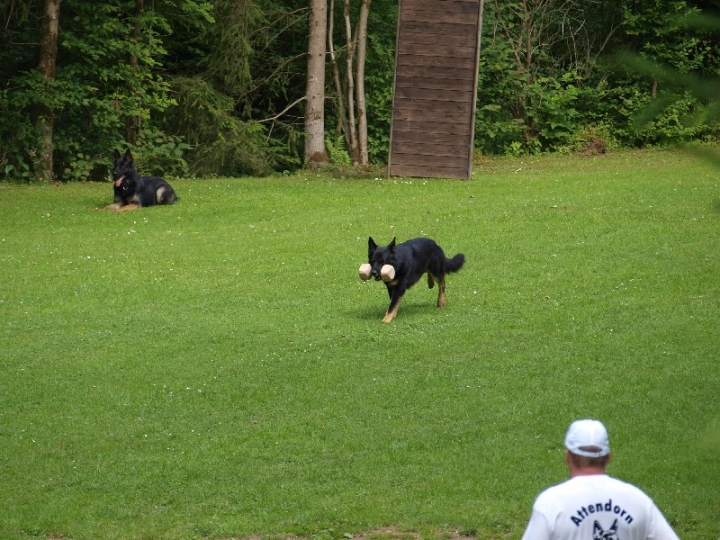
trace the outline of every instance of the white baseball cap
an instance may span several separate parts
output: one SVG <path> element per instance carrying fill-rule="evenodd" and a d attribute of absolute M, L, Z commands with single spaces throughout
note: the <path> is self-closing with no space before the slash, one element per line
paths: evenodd
<path fill-rule="evenodd" d="M 610 450 L 607 430 L 603 424 L 599 420 L 586 419 L 575 421 L 571 424 L 566 435 L 565 442 L 565 447 L 573 454 L 592 458 L 605 456 L 609 454 Z"/>

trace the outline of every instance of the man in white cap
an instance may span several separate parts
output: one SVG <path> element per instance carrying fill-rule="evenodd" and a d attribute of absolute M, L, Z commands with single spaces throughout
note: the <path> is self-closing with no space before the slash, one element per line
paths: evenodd
<path fill-rule="evenodd" d="M 565 439 L 566 461 L 570 474 L 569 480 L 545 490 L 537 497 L 523 540 L 680 540 L 649 496 L 635 486 L 606 475 L 605 470 L 610 460 L 610 449 L 606 428 L 600 421 L 586 419 L 576 421 L 571 424 Z"/>

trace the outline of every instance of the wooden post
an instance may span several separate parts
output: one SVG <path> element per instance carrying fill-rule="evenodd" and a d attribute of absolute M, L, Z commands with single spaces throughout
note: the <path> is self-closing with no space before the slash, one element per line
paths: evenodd
<path fill-rule="evenodd" d="M 477 92 L 478 68 L 483 6 L 483 0 L 400 0 L 398 22 L 392 120 L 387 174 L 394 176 L 439 177 L 470 179 L 472 174 L 473 142 Z"/>

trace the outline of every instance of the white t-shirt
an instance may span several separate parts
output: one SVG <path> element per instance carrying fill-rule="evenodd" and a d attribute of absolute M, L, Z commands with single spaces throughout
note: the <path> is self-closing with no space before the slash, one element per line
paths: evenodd
<path fill-rule="evenodd" d="M 680 540 L 653 501 L 640 489 L 630 484 L 603 474 L 595 475 L 577 476 L 544 491 L 537 497 L 523 540 Z"/>

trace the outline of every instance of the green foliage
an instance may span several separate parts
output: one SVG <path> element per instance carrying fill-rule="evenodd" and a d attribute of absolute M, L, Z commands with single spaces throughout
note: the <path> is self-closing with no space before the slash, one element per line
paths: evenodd
<path fill-rule="evenodd" d="M 672 94 L 650 105 L 647 109 L 640 110 L 636 116 L 637 122 L 636 127 L 638 136 L 643 138 L 645 144 L 675 144 L 697 139 L 701 132 L 706 131 L 706 125 L 689 125 L 682 120 L 688 117 L 696 110 L 698 103 L 694 97 L 688 94 L 681 96 Z M 655 111 L 650 120 L 649 115 L 651 111 Z"/>
<path fill-rule="evenodd" d="M 512 50 L 508 42 L 499 38 L 498 33 L 494 30 L 495 16 L 491 3 L 487 3 L 484 24 L 479 65 L 477 108 L 475 123 L 475 146 L 485 154 L 494 155 L 502 154 L 514 143 L 523 144 L 523 134 L 526 126 L 520 109 L 522 85 L 522 77 L 515 67 Z"/>
<path fill-rule="evenodd" d="M 173 101 L 169 94 L 169 87 L 157 70 L 165 50 L 159 33 L 169 32 L 168 22 L 159 14 L 148 8 L 142 15 L 142 40 L 136 41 L 134 37 L 134 13 L 123 11 L 123 5 L 77 3 L 62 14 L 80 23 L 61 32 L 62 47 L 72 55 L 72 61 L 63 67 L 59 80 L 74 86 L 78 90 L 75 96 L 66 90 L 63 94 L 73 99 L 56 123 L 56 146 L 60 162 L 72 162 L 72 156 L 78 153 L 106 156 L 114 148 L 121 147 L 129 122 L 139 126 L 139 142 L 144 139 L 150 141 L 156 137 L 144 137 L 144 130 L 157 131 L 152 121 L 152 115 L 162 113 Z M 137 55 L 137 65 L 131 65 L 130 54 Z M 93 28 L 95 32 L 88 32 L 86 28 Z"/>
<path fill-rule="evenodd" d="M 572 70 L 562 70 L 565 49 L 554 47 L 536 54 L 530 67 L 521 64 L 512 43 L 503 38 L 498 21 L 505 23 L 519 12 L 511 5 L 490 3 L 485 22 L 479 76 L 475 145 L 485 154 L 506 154 L 514 155 L 563 150 L 576 146 L 575 138 L 595 128 L 612 135 L 610 144 L 635 147 L 650 144 L 672 145 L 694 138 L 717 138 L 717 118 L 710 94 L 717 96 L 715 85 L 706 80 L 700 81 L 696 78 L 718 70 L 717 44 L 706 26 L 695 24 L 690 28 L 690 21 L 698 21 L 699 10 L 680 0 L 671 3 L 649 0 L 618 5 L 613 13 L 623 16 L 625 34 L 607 41 L 616 47 L 632 47 L 639 51 L 647 66 L 650 59 L 676 67 L 662 76 L 651 74 L 661 85 L 653 97 L 653 85 L 643 77 L 650 71 L 625 57 L 617 58 L 611 49 L 604 58 L 616 58 L 615 63 L 594 60 L 572 65 Z M 611 36 L 612 17 L 592 20 L 596 34 Z M 595 6 L 588 4 L 581 15 L 589 18 L 594 12 Z M 696 100 L 690 99 L 681 88 L 691 88 Z M 605 26 L 597 26 L 600 19 L 606 22 Z M 644 115 L 644 123 L 637 119 Z"/>
<path fill-rule="evenodd" d="M 290 158 L 283 156 L 282 149 L 267 144 L 267 132 L 261 124 L 254 122 L 244 122 L 234 115 L 234 104 L 232 98 L 218 91 L 210 84 L 199 78 L 174 77 L 172 81 L 173 93 L 176 97 L 177 103 L 166 111 L 161 120 L 166 129 L 179 134 L 193 149 L 188 159 L 190 170 L 195 176 L 208 176 L 218 174 L 229 176 L 269 174 L 275 166 Z"/>
<path fill-rule="evenodd" d="M 144 129 L 138 141 L 138 147 L 133 154 L 138 170 L 145 174 L 171 178 L 186 177 L 190 174 L 190 169 L 184 156 L 193 148 L 177 136 L 169 136 L 165 132 L 153 129 Z"/>
<path fill-rule="evenodd" d="M 535 154 L 548 151 L 557 151 L 565 147 L 573 136 L 594 121 L 592 112 L 601 96 L 602 89 L 584 86 L 584 82 L 576 72 L 564 73 L 560 78 L 548 77 L 540 77 L 524 87 L 515 102 L 523 102 L 522 108 L 524 119 L 514 117 L 511 109 L 495 104 L 483 105 L 484 97 L 480 94 L 476 122 L 476 146 L 485 153 L 492 154 L 502 153 L 515 156 L 525 154 Z"/>
<path fill-rule="evenodd" d="M 701 10 L 690 6 L 686 0 L 643 0 L 625 6 L 623 30 L 632 40 L 635 49 L 642 57 L 673 67 L 682 72 L 687 73 L 700 70 L 712 49 L 710 44 L 683 22 L 687 17 L 698 14 Z"/>
<path fill-rule="evenodd" d="M 352 159 L 346 147 L 344 135 L 337 135 L 334 139 L 326 135 L 325 142 L 326 150 L 331 164 L 349 167 L 353 165 Z"/>
<path fill-rule="evenodd" d="M 305 10 L 270 2 L 215 0 L 213 4 L 213 24 L 202 24 L 184 19 L 173 28 L 179 37 L 171 42 L 171 51 L 167 63 L 172 75 L 168 77 L 176 103 L 155 120 L 164 130 L 180 135 L 194 150 L 186 156 L 193 175 L 265 175 L 275 169 L 280 170 L 299 167 L 298 151 L 302 135 L 302 119 L 292 115 L 296 109 L 280 114 L 291 103 L 301 97 L 304 87 L 299 76 L 303 69 L 301 52 L 307 31 L 304 16 Z"/>
<path fill-rule="evenodd" d="M 597 126 L 590 126 L 576 132 L 570 137 L 565 146 L 558 148 L 558 153 L 578 153 L 592 155 L 596 155 L 603 154 L 610 150 L 617 150 L 620 146 L 610 126 L 606 125 L 601 125 Z"/>
<path fill-rule="evenodd" d="M 166 174 L 220 175 L 267 174 L 274 170 L 291 170 L 301 165 L 307 34 L 307 4 L 294 1 L 160 0 L 145 4 L 137 39 L 135 3 L 124 0 L 63 0 L 61 8 L 57 81 L 44 81 L 37 72 L 43 1 L 0 0 L 0 178 L 31 183 L 36 178 L 40 140 L 36 125 L 41 104 L 54 112 L 54 153 L 56 178 L 64 182 L 107 178 L 109 151 L 126 146 L 137 132 L 136 152 L 154 157 L 147 164 Z M 483 154 L 533 155 L 577 148 L 592 133 L 599 133 L 611 146 L 673 145 L 691 140 L 718 141 L 720 113 L 717 76 L 720 71 L 720 40 L 708 4 L 686 0 L 622 0 L 618 2 L 485 2 L 474 146 Z M 369 154 L 372 163 L 386 162 L 391 120 L 397 1 L 374 0 L 370 11 L 366 81 Z M 344 43 L 343 4 L 336 4 L 335 45 Z M 331 89 L 328 93 L 327 126 L 338 126 Z M 342 71 L 344 49 L 336 47 Z M 620 49 L 633 53 L 624 57 L 615 56 Z M 359 4 L 350 2 L 353 18 Z"/>
<path fill-rule="evenodd" d="M 4 89 L 0 94 L 0 116 L 4 121 L 0 123 L 0 178 L 12 179 L 29 183 L 35 179 L 37 152 L 39 147 L 40 135 L 35 125 L 23 109 L 15 106 L 14 102 L 17 95 Z"/>
<path fill-rule="evenodd" d="M 218 90 L 228 95 L 247 95 L 248 90 L 253 84 L 253 75 L 251 71 L 251 63 L 255 44 L 252 38 L 256 29 L 267 22 L 260 2 L 247 0 L 235 1 L 215 1 L 217 15 L 216 24 L 206 28 L 202 35 L 203 39 L 210 40 L 212 45 L 204 62 L 204 67 L 218 83 Z M 261 34 L 257 37 L 258 45 L 265 44 L 265 34 Z"/>
<path fill-rule="evenodd" d="M 2 104 L 3 119 L 0 137 L 4 149 L 3 163 L 14 167 L 2 167 L 6 179 L 25 180 L 28 172 L 18 173 L 24 169 L 25 155 L 31 155 L 38 146 L 33 136 L 34 111 L 39 103 L 54 111 L 54 146 L 55 172 L 59 180 L 103 179 L 106 175 L 108 156 L 112 148 L 123 147 L 126 130 L 131 123 L 139 127 L 140 141 L 155 142 L 156 136 L 143 136 L 143 130 L 158 132 L 151 116 L 161 114 L 173 101 L 168 92 L 169 88 L 159 71 L 165 50 L 161 36 L 171 31 L 167 18 L 148 7 L 142 14 L 141 39 L 135 40 L 135 14 L 131 10 L 135 4 L 114 0 L 91 3 L 69 0 L 62 3 L 56 81 L 44 81 L 32 65 L 22 72 L 13 71 L 19 64 L 8 66 L 1 74 L 4 85 Z M 27 47 L 13 44 L 17 59 L 30 58 Z M 29 134 L 12 144 L 13 133 Z M 190 0 L 183 2 L 184 7 L 204 5 Z M 21 25 L 23 21 L 10 18 L 11 22 Z M 137 62 L 131 64 L 130 55 L 135 55 Z M 152 149 L 155 154 L 166 147 Z"/>
<path fill-rule="evenodd" d="M 249 58 L 252 84 L 234 97 L 243 120 L 267 122 L 271 117 L 269 142 L 274 152 L 283 154 L 283 158 L 278 165 L 280 169 L 299 166 L 304 144 L 304 108 L 302 102 L 305 93 L 306 61 L 308 37 L 308 2 L 277 2 L 264 0 L 260 3 L 248 1 L 250 5 L 257 4 L 262 7 L 262 17 L 248 22 L 253 51 Z M 235 0 L 225 0 L 233 4 Z"/>
<path fill-rule="evenodd" d="M 392 107 L 394 72 L 394 41 L 391 46 L 372 36 L 368 36 L 368 52 L 370 68 L 366 75 L 366 84 L 367 94 L 366 98 L 368 114 L 368 153 L 372 163 L 387 163 L 389 147 L 389 136 L 392 117 Z"/>
<path fill-rule="evenodd" d="M 537 79 L 533 84 L 532 93 L 539 99 L 527 110 L 537 127 L 537 136 L 541 146 L 552 150 L 564 145 L 577 128 L 580 118 L 579 105 L 580 89 L 577 85 L 578 79 L 577 74 L 569 73 L 563 76 L 562 80 L 546 77 Z"/>
<path fill-rule="evenodd" d="M 366 95 L 368 118 L 368 152 L 371 163 L 387 163 L 389 147 L 389 137 L 392 115 L 392 103 L 394 76 L 395 54 L 395 38 L 397 14 L 397 3 L 379 0 L 374 0 L 368 23 L 369 29 L 367 53 L 366 80 Z"/>

